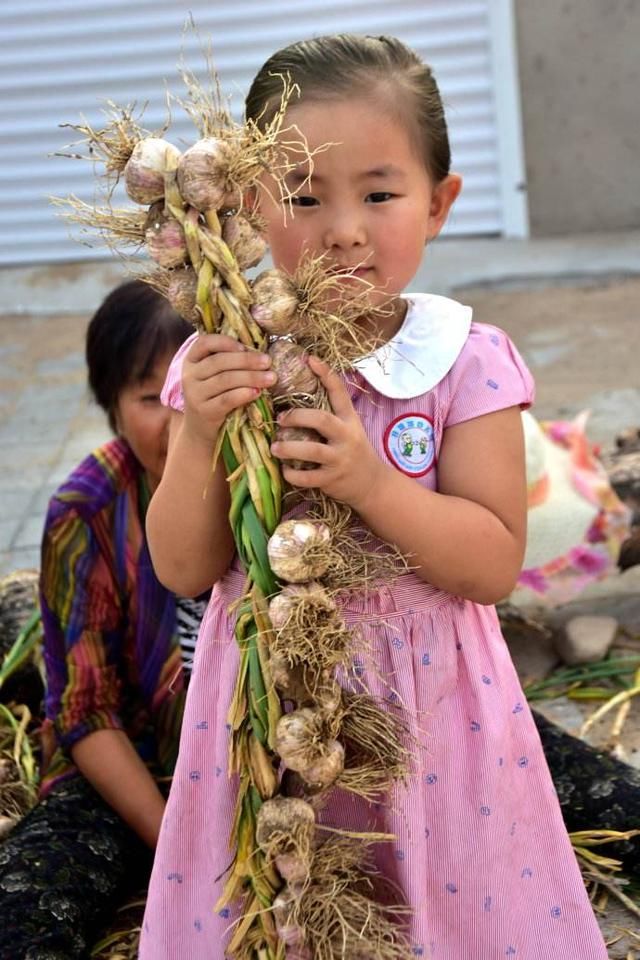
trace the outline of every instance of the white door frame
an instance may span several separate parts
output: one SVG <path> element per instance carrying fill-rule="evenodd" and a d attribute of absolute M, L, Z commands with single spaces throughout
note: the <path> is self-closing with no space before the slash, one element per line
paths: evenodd
<path fill-rule="evenodd" d="M 529 218 L 521 108 L 514 6 L 514 0 L 488 0 L 493 80 L 495 96 L 500 186 L 503 215 L 503 235 L 507 237 L 518 237 L 525 238 L 529 236 Z"/>

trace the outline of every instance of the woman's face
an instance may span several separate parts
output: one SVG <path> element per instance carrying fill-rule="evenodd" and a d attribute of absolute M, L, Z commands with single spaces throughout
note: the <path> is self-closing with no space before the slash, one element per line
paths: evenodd
<path fill-rule="evenodd" d="M 121 390 L 114 413 L 118 435 L 126 440 L 137 458 L 145 470 L 152 490 L 156 488 L 161 478 L 166 460 L 170 411 L 160 403 L 160 395 L 172 357 L 170 353 L 158 359 L 150 375 L 143 380 L 126 386 Z"/>

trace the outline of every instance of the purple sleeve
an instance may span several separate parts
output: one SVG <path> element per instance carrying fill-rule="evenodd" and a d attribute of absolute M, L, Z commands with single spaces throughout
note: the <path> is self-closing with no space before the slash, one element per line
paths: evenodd
<path fill-rule="evenodd" d="M 46 715 L 55 725 L 58 742 L 67 750 L 86 735 L 98 729 L 121 729 L 121 683 L 118 667 L 122 637 L 122 611 L 118 592 L 112 576 L 112 565 L 101 549 L 99 539 L 89 525 L 63 503 L 54 501 L 48 513 L 42 548 L 41 589 L 40 598 L 44 636 L 44 657 L 47 676 Z"/>
<path fill-rule="evenodd" d="M 533 378 L 518 351 L 507 335 L 497 327 L 485 324 L 473 323 L 467 341 L 454 365 L 441 385 L 441 395 L 444 406 L 442 413 L 444 428 L 493 412 L 513 406 L 518 406 L 522 409 L 528 408 L 533 402 L 535 390 Z"/>
<path fill-rule="evenodd" d="M 173 358 L 171 362 L 161 394 L 161 400 L 162 404 L 180 412 L 184 412 L 184 399 L 182 389 L 182 367 L 184 358 L 199 335 L 198 333 L 194 333 L 183 343 Z"/>

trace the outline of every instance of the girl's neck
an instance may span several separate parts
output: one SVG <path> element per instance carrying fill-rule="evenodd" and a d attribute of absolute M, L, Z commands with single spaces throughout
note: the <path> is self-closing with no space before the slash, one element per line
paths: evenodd
<path fill-rule="evenodd" d="M 363 320 L 362 326 L 365 331 L 373 336 L 380 346 L 392 340 L 401 328 L 407 312 L 407 300 L 398 297 Z"/>

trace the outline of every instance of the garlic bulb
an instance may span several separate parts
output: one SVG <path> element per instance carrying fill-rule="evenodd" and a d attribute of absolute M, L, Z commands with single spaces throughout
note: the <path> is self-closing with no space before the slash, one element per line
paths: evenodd
<path fill-rule="evenodd" d="M 295 843 L 303 846 L 310 843 L 315 823 L 315 814 L 313 809 L 308 803 L 298 798 L 277 796 L 265 801 L 258 812 L 256 820 L 256 841 L 265 854 L 273 854 L 286 851 Z"/>
<path fill-rule="evenodd" d="M 282 338 L 273 341 L 267 351 L 271 358 L 271 371 L 277 375 L 277 380 L 269 389 L 275 400 L 298 395 L 311 396 L 318 390 L 319 381 L 308 365 L 307 360 L 308 356 L 305 350 L 294 341 Z"/>
<path fill-rule="evenodd" d="M 316 704 L 317 709 L 328 719 L 335 715 L 341 707 L 343 702 L 343 689 L 333 675 L 322 679 L 315 690 Z"/>
<path fill-rule="evenodd" d="M 180 223 L 174 218 L 165 214 L 162 203 L 156 203 L 150 208 L 145 227 L 145 238 L 149 255 L 162 266 L 168 268 L 181 266 L 186 262 L 188 255 L 187 245 L 183 229 Z"/>
<path fill-rule="evenodd" d="M 309 876 L 309 863 L 293 852 L 277 855 L 274 859 L 275 865 L 280 875 L 290 887 L 297 889 L 305 883 Z"/>
<path fill-rule="evenodd" d="M 335 738 L 323 743 L 321 738 L 323 732 L 323 716 L 318 710 L 304 707 L 282 716 L 277 725 L 276 732 L 276 750 L 285 766 L 300 774 L 301 778 L 314 789 L 323 789 L 334 783 L 344 768 L 344 748 Z"/>
<path fill-rule="evenodd" d="M 288 960 L 312 960 L 312 956 L 309 950 L 304 945 L 303 931 L 295 922 L 294 918 L 295 912 L 295 907 L 298 898 L 292 890 L 284 890 L 274 898 L 272 907 L 276 930 L 280 941 L 286 946 L 286 956 Z"/>
<path fill-rule="evenodd" d="M 166 295 L 168 300 L 179 315 L 189 322 L 197 325 L 201 320 L 201 314 L 196 305 L 197 283 L 197 276 L 190 267 L 173 272 L 169 280 Z"/>
<path fill-rule="evenodd" d="M 278 722 L 276 730 L 276 751 L 288 768 L 300 773 L 318 758 L 321 745 L 319 738 L 322 731 L 322 724 L 320 715 L 311 708 L 304 707 L 283 715 Z"/>
<path fill-rule="evenodd" d="M 165 173 L 168 163 L 168 157 L 177 160 L 181 152 L 169 142 L 159 138 L 147 137 L 136 144 L 124 169 L 124 179 L 127 192 L 130 198 L 140 204 L 150 204 L 163 199 L 165 186 Z"/>
<path fill-rule="evenodd" d="M 323 443 L 327 441 L 316 431 L 310 428 L 300 427 L 285 427 L 277 427 L 275 441 L 307 441 Z M 315 462 L 296 459 L 281 459 L 281 463 L 294 469 L 305 470 L 315 469 L 318 465 Z"/>
<path fill-rule="evenodd" d="M 222 225 L 222 237 L 234 255 L 240 269 L 245 270 L 257 265 L 264 257 L 267 247 L 266 241 L 244 215 L 238 214 L 224 218 Z"/>
<path fill-rule="evenodd" d="M 177 166 L 177 181 L 183 199 L 192 206 L 201 211 L 226 209 L 239 206 L 241 202 L 241 195 L 228 181 L 229 164 L 238 150 L 230 140 L 208 137 L 200 140 L 182 154 Z"/>
<path fill-rule="evenodd" d="M 287 656 L 284 652 L 276 651 L 270 651 L 269 664 L 272 680 L 276 687 L 283 695 L 285 699 L 291 699 L 298 700 L 297 693 L 301 686 L 304 690 L 302 677 L 298 675 L 302 672 L 299 668 L 292 667 Z"/>
<path fill-rule="evenodd" d="M 295 328 L 293 320 L 299 306 L 296 288 L 287 275 L 276 269 L 271 269 L 262 272 L 255 280 L 252 285 L 253 305 L 251 309 L 252 316 L 263 330 L 273 334 L 280 335 L 293 332 Z"/>
<path fill-rule="evenodd" d="M 303 780 L 313 789 L 324 789 L 335 782 L 344 769 L 344 747 L 336 740 L 331 740 L 326 743 L 324 752 L 319 758 L 303 769 L 298 771 Z"/>
<path fill-rule="evenodd" d="M 300 602 L 306 598 L 321 600 L 325 605 L 337 608 L 327 593 L 319 583 L 313 581 L 308 583 L 301 583 L 285 586 L 281 592 L 273 597 L 269 604 L 268 611 L 270 620 L 274 629 L 278 630 L 285 626 L 294 611 Z"/>
<path fill-rule="evenodd" d="M 267 548 L 270 564 L 277 577 L 294 583 L 298 583 L 322 577 L 329 567 L 331 560 L 329 547 L 331 536 L 329 528 L 321 522 L 301 519 L 285 521 L 278 525 L 268 542 Z"/>

